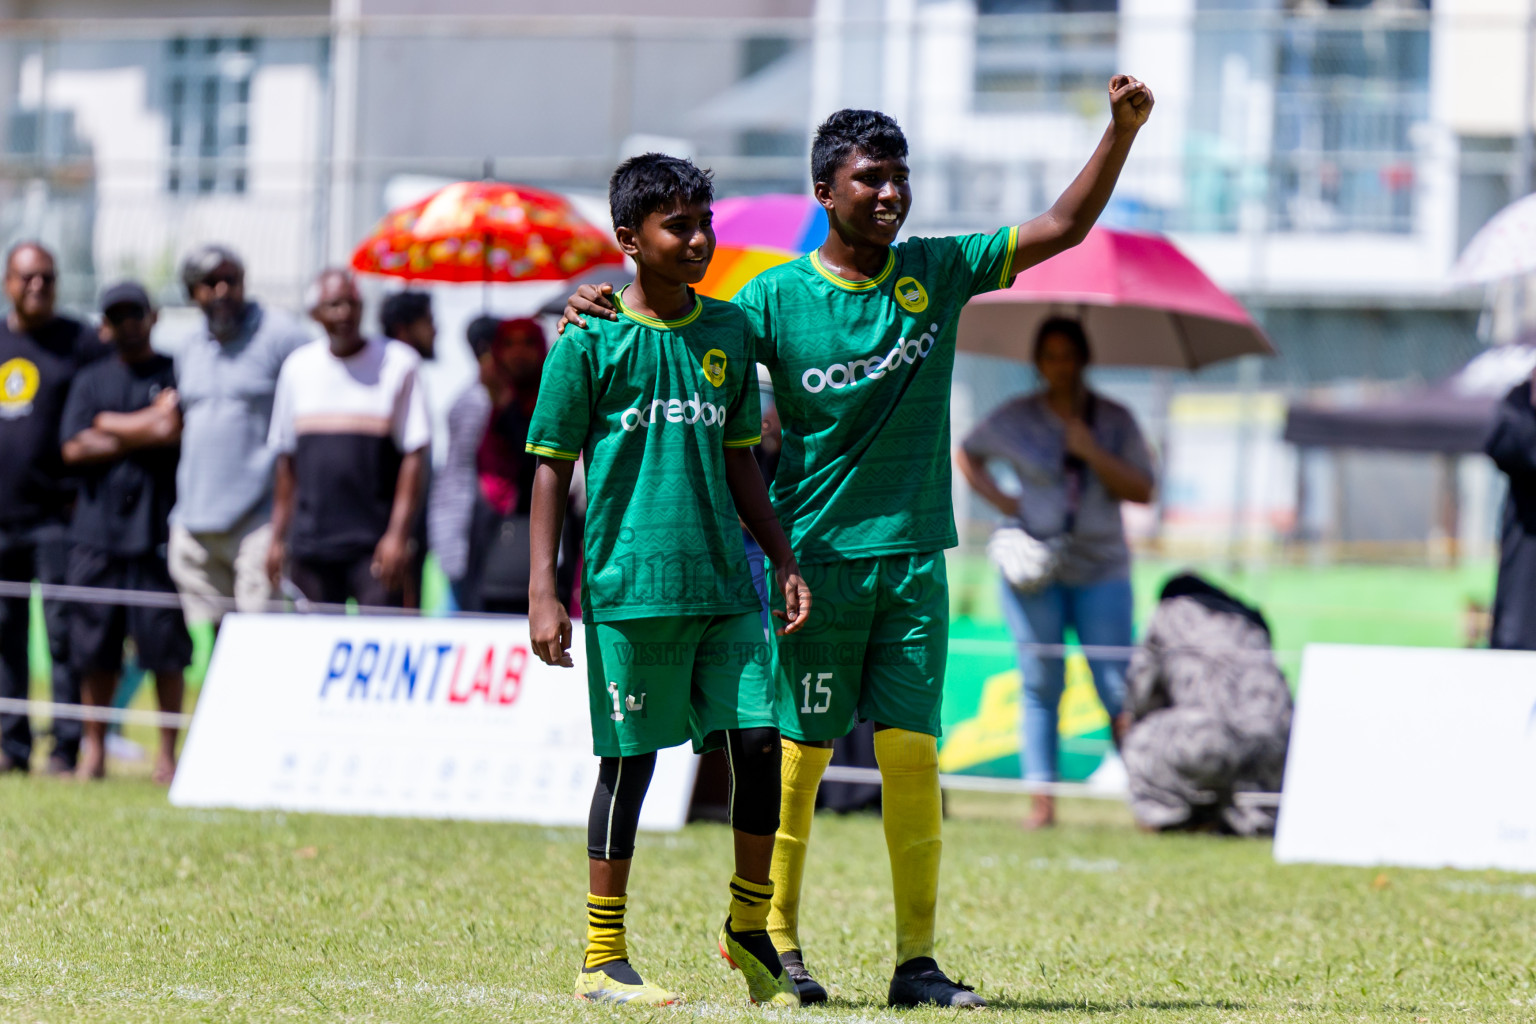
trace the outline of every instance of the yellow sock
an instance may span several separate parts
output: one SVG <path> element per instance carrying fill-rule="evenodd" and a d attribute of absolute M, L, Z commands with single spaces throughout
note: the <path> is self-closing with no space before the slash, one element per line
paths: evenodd
<path fill-rule="evenodd" d="M 832 748 L 803 745 L 785 737 L 782 743 L 781 778 L 781 821 L 776 836 L 770 874 L 774 895 L 768 921 L 768 931 L 776 949 L 781 953 L 801 948 L 798 937 L 798 912 L 806 853 L 820 780 L 832 756 Z"/>
<path fill-rule="evenodd" d="M 731 930 L 738 934 L 764 931 L 767 926 L 769 911 L 774 891 L 773 882 L 757 883 L 746 880 L 738 874 L 733 874 L 730 883 L 731 900 L 729 913 Z"/>
<path fill-rule="evenodd" d="M 883 822 L 891 865 L 895 908 L 898 965 L 917 957 L 933 956 L 936 906 L 941 848 L 942 801 L 939 786 L 936 737 L 894 728 L 875 732 L 874 742 L 876 757 L 882 776 Z"/>
<path fill-rule="evenodd" d="M 589 893 L 587 897 L 587 943 L 584 960 L 584 969 L 591 969 L 615 961 L 628 959 L 624 919 L 627 896 L 603 897 Z"/>

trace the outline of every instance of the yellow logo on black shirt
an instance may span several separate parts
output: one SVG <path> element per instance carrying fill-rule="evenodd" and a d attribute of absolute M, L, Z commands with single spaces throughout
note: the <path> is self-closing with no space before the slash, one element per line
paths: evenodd
<path fill-rule="evenodd" d="M 894 288 L 894 296 L 897 302 L 901 307 L 909 312 L 918 313 L 923 311 L 927 308 L 929 300 L 928 295 L 922 284 L 912 277 L 906 276 L 897 281 Z"/>
<path fill-rule="evenodd" d="M 701 366 L 705 376 L 711 385 L 718 387 L 722 386 L 725 380 L 725 374 L 727 359 L 725 353 L 718 349 L 711 349 L 704 354 Z"/>
<path fill-rule="evenodd" d="M 39 388 L 40 376 L 37 367 L 28 360 L 17 357 L 0 364 L 0 418 L 15 419 L 28 415 L 32 410 L 32 404 Z"/>

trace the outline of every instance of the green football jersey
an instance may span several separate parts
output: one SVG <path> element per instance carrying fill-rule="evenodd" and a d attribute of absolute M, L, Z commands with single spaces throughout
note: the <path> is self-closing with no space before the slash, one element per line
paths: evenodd
<path fill-rule="evenodd" d="M 589 318 L 586 330 L 569 326 L 546 359 L 536 408 L 529 427 L 526 450 L 534 455 L 573 460 L 584 452 L 587 494 L 582 601 L 586 616 L 597 622 L 641 617 L 748 613 L 758 608 L 737 515 L 725 476 L 724 448 L 752 446 L 760 441 L 761 411 L 748 325 L 740 309 L 729 303 L 697 296 L 693 312 L 680 320 L 664 321 L 637 314 L 619 297 L 617 322 Z"/>
<path fill-rule="evenodd" d="M 734 299 L 754 326 L 757 359 L 769 368 L 783 430 L 783 447 L 770 496 L 799 560 L 808 564 L 842 559 L 940 550 L 958 543 L 952 510 L 949 409 L 957 327 L 962 307 L 974 295 L 1008 286 L 1018 229 L 1008 227 L 993 234 L 911 239 L 892 247 L 884 270 L 870 281 L 846 281 L 821 265 L 816 252 L 769 270 L 750 281 Z"/>

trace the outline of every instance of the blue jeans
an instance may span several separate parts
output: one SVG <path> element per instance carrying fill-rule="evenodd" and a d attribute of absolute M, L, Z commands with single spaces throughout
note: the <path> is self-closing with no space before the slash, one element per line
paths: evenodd
<path fill-rule="evenodd" d="M 1033 643 L 1062 645 L 1068 625 L 1074 629 L 1080 644 L 1092 646 L 1130 646 L 1132 642 L 1133 604 L 1129 579 L 1120 579 L 1080 587 L 1053 583 L 1035 593 L 1023 594 L 1002 582 L 1002 604 L 1011 633 L 1019 646 L 1018 660 L 1023 681 L 1023 716 L 1022 737 L 1026 780 L 1048 782 L 1058 779 L 1059 707 L 1065 684 L 1065 659 L 1059 655 L 1042 655 L 1024 646 Z M 1113 719 L 1122 709 L 1128 656 L 1088 659 L 1096 691 L 1107 713 Z"/>

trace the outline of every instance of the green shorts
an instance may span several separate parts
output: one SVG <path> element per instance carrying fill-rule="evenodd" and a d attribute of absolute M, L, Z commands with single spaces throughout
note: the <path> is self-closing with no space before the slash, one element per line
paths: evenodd
<path fill-rule="evenodd" d="M 780 677 L 789 691 L 780 698 L 780 732 L 790 739 L 815 742 L 845 736 L 859 721 L 869 721 L 938 737 L 947 651 L 949 610 L 945 558 L 941 551 L 853 559 L 800 567 L 813 596 L 809 622 L 798 632 L 777 638 L 776 651 Z M 782 594 L 775 595 L 776 607 L 783 609 Z"/>
<path fill-rule="evenodd" d="M 760 613 L 659 617 L 585 623 L 593 750 L 600 757 L 630 756 L 652 752 L 691 740 L 697 753 L 719 745 L 720 730 L 777 726 L 778 687 L 773 674 L 771 650 L 765 637 Z"/>

